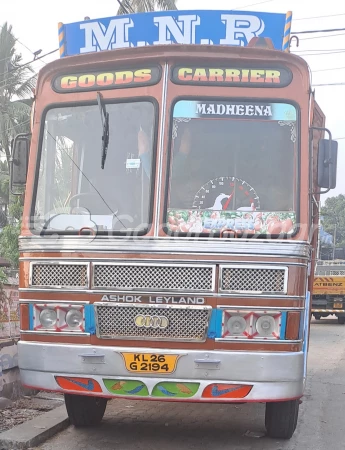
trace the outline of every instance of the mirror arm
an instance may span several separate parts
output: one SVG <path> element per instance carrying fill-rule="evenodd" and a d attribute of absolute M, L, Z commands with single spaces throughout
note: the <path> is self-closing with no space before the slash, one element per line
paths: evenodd
<path fill-rule="evenodd" d="M 330 130 L 326 128 L 322 127 L 319 127 L 313 126 L 309 128 L 312 130 L 324 131 L 328 133 L 329 139 L 329 140 L 328 160 L 324 162 L 326 162 L 329 164 L 331 163 L 332 157 L 331 159 L 332 153 L 331 154 L 332 146 L 332 134 Z M 314 195 L 319 194 L 323 194 L 327 193 L 332 189 L 330 188 L 327 189 L 323 191 L 313 192 L 310 194 Z M 329 169 L 329 187 L 331 184 L 331 172 Z"/>

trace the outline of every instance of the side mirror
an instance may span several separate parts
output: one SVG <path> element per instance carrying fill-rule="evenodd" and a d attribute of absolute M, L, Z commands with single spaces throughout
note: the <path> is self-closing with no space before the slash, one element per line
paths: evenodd
<path fill-rule="evenodd" d="M 317 170 L 318 186 L 321 188 L 334 189 L 336 186 L 337 164 L 338 142 L 332 140 L 326 139 L 322 139 L 319 141 L 318 158 L 318 165 Z"/>
<path fill-rule="evenodd" d="M 12 194 L 17 195 L 22 194 L 22 190 L 17 191 L 19 192 L 14 191 L 14 187 L 24 187 L 26 183 L 27 177 L 28 164 L 30 145 L 30 140 L 27 134 L 20 134 L 15 137 L 13 142 L 12 151 L 12 156 L 10 162 L 10 182 L 11 190 Z"/>

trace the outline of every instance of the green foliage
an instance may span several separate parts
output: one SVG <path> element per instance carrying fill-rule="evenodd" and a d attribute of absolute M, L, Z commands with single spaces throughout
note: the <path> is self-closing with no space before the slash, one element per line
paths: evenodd
<path fill-rule="evenodd" d="M 30 131 L 30 106 L 25 102 L 25 98 L 31 95 L 36 82 L 36 77 L 31 66 L 23 62 L 21 54 L 16 51 L 16 45 L 17 41 L 12 31 L 12 27 L 5 22 L 0 28 L 0 151 L 4 152 L 8 162 L 9 160 L 11 151 L 10 147 L 11 141 L 17 133 Z M 14 98 L 20 99 L 14 102 Z"/>
<path fill-rule="evenodd" d="M 1 210 L 0 212 L 0 228 L 1 228 L 7 224 L 7 212 L 9 200 L 9 173 L 7 161 L 0 161 L 0 205 L 5 207 L 4 208 L 4 212 L 3 214 Z"/>
<path fill-rule="evenodd" d="M 32 89 L 36 83 L 36 76 L 31 66 L 23 61 L 21 54 L 16 51 L 17 40 L 12 31 L 12 27 L 5 22 L 0 28 L 0 152 L 4 153 L 7 161 L 0 161 L 0 203 L 5 211 L 0 210 L 0 228 L 3 228 L 0 237 L 0 253 L 2 257 L 10 261 L 14 267 L 18 267 L 18 260 L 19 256 L 18 243 L 23 205 L 23 196 L 15 197 L 9 193 L 9 160 L 11 153 L 11 141 L 18 133 L 30 131 L 31 100 L 27 98 L 32 96 Z M 0 284 L 3 277 L 0 271 Z"/>
<path fill-rule="evenodd" d="M 323 218 L 322 223 L 325 231 L 330 234 L 334 235 L 334 231 L 336 230 L 336 235 L 335 244 L 338 246 L 345 246 L 345 196 L 341 194 L 334 197 L 327 198 L 324 206 L 321 210 L 321 215 Z"/>
<path fill-rule="evenodd" d="M 12 200 L 9 207 L 9 216 L 16 221 L 21 221 L 22 217 L 23 209 L 23 203 L 24 197 L 22 196 L 11 196 Z"/>
<path fill-rule="evenodd" d="M 18 268 L 19 264 L 19 259 L 18 238 L 20 233 L 20 229 L 21 225 L 19 223 L 15 225 L 8 225 L 4 227 L 0 235 L 0 252 L 2 257 L 10 261 L 14 268 Z"/>
<path fill-rule="evenodd" d="M 4 271 L 3 268 L 0 267 L 0 290 L 3 288 L 3 284 L 6 284 L 8 280 L 7 277 L 7 276 Z"/>
<path fill-rule="evenodd" d="M 118 15 L 127 14 L 127 12 L 132 13 L 133 11 L 137 13 L 144 12 L 150 12 L 158 10 L 177 10 L 176 0 L 122 0 L 123 7 L 120 7 L 117 13 Z"/>

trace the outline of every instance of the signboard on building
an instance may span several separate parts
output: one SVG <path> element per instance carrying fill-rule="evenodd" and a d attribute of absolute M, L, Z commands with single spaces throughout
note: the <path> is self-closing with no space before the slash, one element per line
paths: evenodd
<path fill-rule="evenodd" d="M 181 44 L 194 44 L 240 46 L 247 46 L 253 38 L 269 38 L 276 50 L 288 51 L 291 26 L 292 13 L 281 14 L 230 10 L 232 11 L 212 10 L 199 10 L 197 11 L 164 11 L 133 14 L 90 20 L 67 24 L 59 23 L 59 36 L 60 56 L 62 57 L 114 49 L 158 45 Z"/>

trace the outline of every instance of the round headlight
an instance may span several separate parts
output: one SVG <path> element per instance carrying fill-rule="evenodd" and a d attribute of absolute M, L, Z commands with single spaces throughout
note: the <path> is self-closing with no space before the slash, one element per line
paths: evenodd
<path fill-rule="evenodd" d="M 257 321 L 256 322 L 256 329 L 259 334 L 263 336 L 270 336 L 273 332 L 275 329 L 275 321 L 273 317 L 268 315 L 264 315 L 264 316 L 259 317 Z"/>
<path fill-rule="evenodd" d="M 227 328 L 230 334 L 233 335 L 239 335 L 243 334 L 246 329 L 247 325 L 246 320 L 241 316 L 231 316 L 227 323 Z"/>
<path fill-rule="evenodd" d="M 83 315 L 81 311 L 76 309 L 72 309 L 68 311 L 66 315 L 66 319 L 65 319 L 68 326 L 71 328 L 79 327 L 83 322 Z"/>
<path fill-rule="evenodd" d="M 39 315 L 39 320 L 41 324 L 44 328 L 49 328 L 55 326 L 55 325 L 57 321 L 57 312 L 53 309 L 48 308 L 42 310 Z"/>

